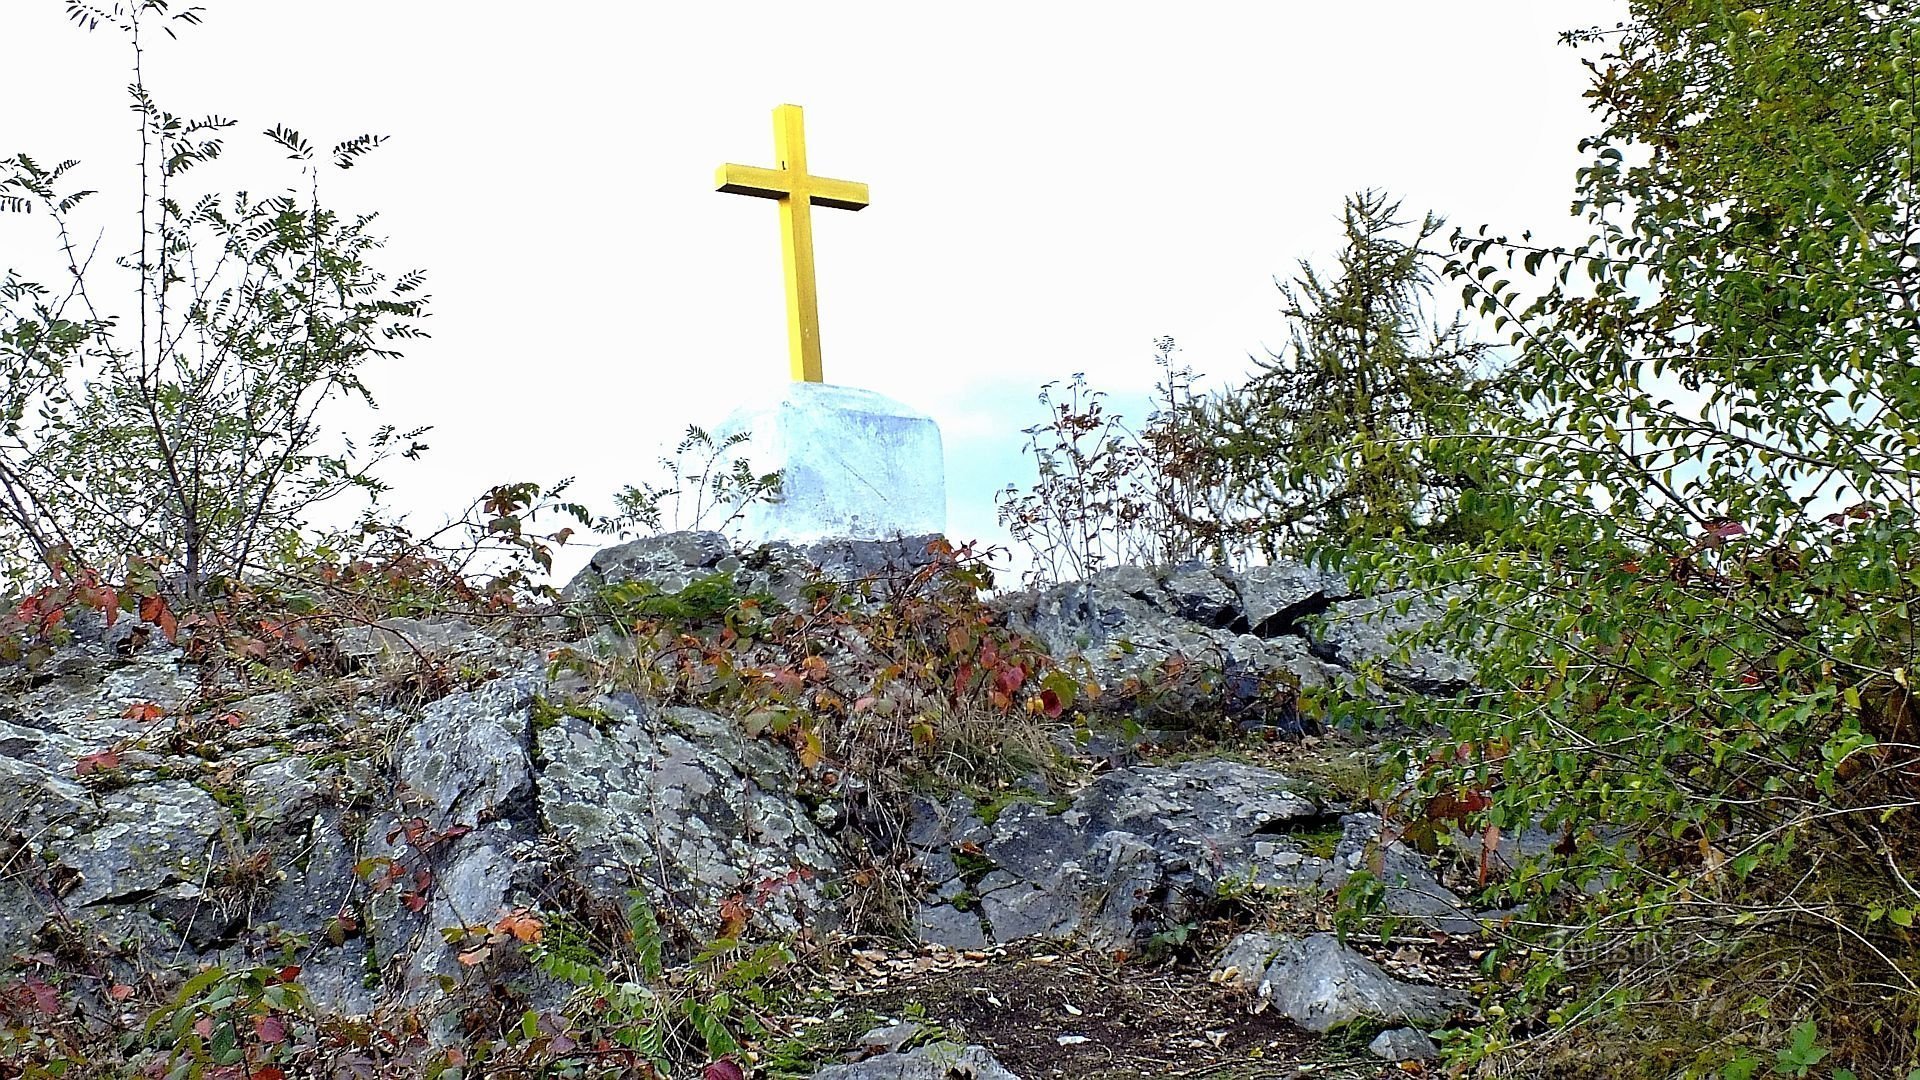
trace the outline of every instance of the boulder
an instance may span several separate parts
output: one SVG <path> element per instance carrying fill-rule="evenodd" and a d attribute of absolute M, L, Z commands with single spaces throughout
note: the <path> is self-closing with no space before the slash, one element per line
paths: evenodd
<path fill-rule="evenodd" d="M 1215 970 L 1224 981 L 1253 990 L 1259 1004 L 1271 1007 L 1307 1031 L 1324 1032 L 1360 1020 L 1433 1023 L 1445 1020 L 1468 1004 L 1468 996 L 1457 990 L 1400 982 L 1333 935 L 1319 932 L 1300 939 L 1287 934 L 1247 934 L 1230 942 Z"/>
<path fill-rule="evenodd" d="M 1020 1080 L 1017 1076 L 1003 1067 L 990 1051 L 980 1046 L 941 1041 L 900 1052 L 880 1053 L 852 1063 L 828 1065 L 815 1072 L 813 1080 Z"/>
<path fill-rule="evenodd" d="M 1390 1062 L 1417 1061 L 1433 1061 L 1440 1057 L 1439 1049 L 1428 1035 L 1416 1028 L 1404 1027 L 1381 1031 L 1368 1045 L 1368 1051 L 1375 1056 Z"/>

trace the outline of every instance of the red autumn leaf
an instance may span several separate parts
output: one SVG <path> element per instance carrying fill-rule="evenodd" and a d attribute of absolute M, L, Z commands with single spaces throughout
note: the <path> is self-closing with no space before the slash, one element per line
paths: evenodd
<path fill-rule="evenodd" d="M 166 713 L 165 709 L 152 702 L 141 702 L 128 706 L 123 712 L 123 717 L 138 722 L 144 723 L 164 717 Z"/>
<path fill-rule="evenodd" d="M 76 775 L 83 776 L 98 772 L 116 769 L 119 765 L 118 753 L 111 749 L 80 757 L 76 762 L 74 769 Z"/>
<path fill-rule="evenodd" d="M 1060 696 L 1053 689 L 1046 689 L 1040 694 L 1041 710 L 1044 716 L 1050 719 L 1058 718 L 1065 710 Z"/>
<path fill-rule="evenodd" d="M 255 1066 L 251 1071 L 251 1077 L 255 1080 L 285 1080 L 285 1072 L 277 1066 Z"/>
<path fill-rule="evenodd" d="M 210 1038 L 214 1029 L 214 1025 L 212 1019 L 207 1017 L 202 1017 L 194 1023 L 192 1030 L 203 1038 Z"/>
<path fill-rule="evenodd" d="M 288 1036 L 287 1027 L 279 1018 L 271 1016 L 255 1018 L 255 1032 L 260 1041 L 269 1045 L 277 1044 L 286 1040 Z"/>
<path fill-rule="evenodd" d="M 411 911 L 417 913 L 423 911 L 427 903 L 426 897 L 420 893 L 405 893 L 402 898 L 404 904 Z"/>
<path fill-rule="evenodd" d="M 126 984 L 114 984 L 108 989 L 109 997 L 115 1001 L 123 1001 L 132 995 L 134 988 Z"/>
<path fill-rule="evenodd" d="M 298 965 L 289 965 L 279 969 L 277 976 L 281 983 L 290 983 L 297 980 L 303 969 Z"/>
<path fill-rule="evenodd" d="M 179 624 L 162 597 L 155 595 L 141 598 L 138 612 L 143 620 L 157 625 L 169 642 L 177 642 Z"/>
<path fill-rule="evenodd" d="M 1746 534 L 1747 530 L 1743 524 L 1735 520 L 1722 518 L 1708 521 L 1705 527 L 1707 534 L 1722 540 L 1732 539 Z"/>
<path fill-rule="evenodd" d="M 996 684 L 1002 693 L 1010 697 L 1025 683 L 1026 675 L 1024 668 L 1016 665 L 1009 665 L 999 668 L 996 674 Z"/>
<path fill-rule="evenodd" d="M 741 1067 L 729 1058 L 722 1058 L 706 1065 L 703 1074 L 703 1080 L 745 1080 L 745 1075 Z"/>
<path fill-rule="evenodd" d="M 56 1015 L 61 1011 L 59 996 L 54 987 L 40 979 L 29 976 L 23 985 L 34 1008 L 43 1014 Z"/>

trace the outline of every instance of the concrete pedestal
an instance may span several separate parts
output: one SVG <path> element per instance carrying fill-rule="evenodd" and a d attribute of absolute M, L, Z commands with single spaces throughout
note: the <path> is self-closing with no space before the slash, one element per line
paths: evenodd
<path fill-rule="evenodd" d="M 827 538 L 878 540 L 945 532 L 946 516 L 943 451 L 938 427 L 930 417 L 875 392 L 823 383 L 794 382 L 763 399 L 741 405 L 715 432 L 720 439 L 745 430 L 750 438 L 739 450 L 757 473 L 784 470 L 783 498 L 779 503 L 754 505 L 742 521 L 743 539 L 808 543 Z"/>

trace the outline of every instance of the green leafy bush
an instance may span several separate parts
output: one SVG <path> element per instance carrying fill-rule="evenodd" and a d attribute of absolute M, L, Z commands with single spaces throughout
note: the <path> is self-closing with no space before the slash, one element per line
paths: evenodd
<path fill-rule="evenodd" d="M 141 72 L 148 37 L 200 19 L 198 7 L 172 12 L 166 0 L 126 0 L 109 5 L 67 4 L 76 23 L 122 29 L 132 49 L 131 99 L 140 121 L 137 247 L 114 261 L 128 281 L 111 285 L 76 235 L 76 211 L 96 192 L 76 186 L 76 162 L 47 165 L 24 153 L 0 160 L 0 209 L 46 221 L 65 279 L 47 286 L 8 269 L 0 280 L 0 574 L 17 581 L 80 565 L 114 578 L 135 558 L 167 567 L 170 591 L 194 599 L 253 565 L 315 506 L 351 492 L 379 493 L 372 467 L 392 455 L 417 455 L 421 431 L 382 427 L 359 444 L 335 437 L 322 422 L 328 403 L 345 397 L 372 403 L 359 372 L 369 361 L 396 358 L 398 345 L 424 335 L 424 276 L 415 270 L 390 279 L 370 262 L 380 245 L 372 215 L 345 215 L 322 204 L 318 185 L 324 168 L 350 169 L 383 140 L 370 134 L 347 139 L 321 155 L 300 133 L 277 125 L 266 137 L 299 164 L 301 187 L 277 195 L 223 194 L 192 188 L 192 169 L 221 157 L 233 120 L 182 117 L 158 107 Z M 132 311 L 109 306 L 124 295 L 133 298 Z"/>
<path fill-rule="evenodd" d="M 1487 232 L 1458 235 L 1450 276 L 1511 345 L 1522 410 L 1483 412 L 1461 446 L 1504 478 L 1459 497 L 1489 528 L 1438 546 L 1368 543 L 1340 552 L 1368 588 L 1413 587 L 1446 598 L 1447 614 L 1426 636 L 1478 658 L 1479 686 L 1451 701 L 1413 702 L 1414 716 L 1448 732 L 1402 756 L 1406 826 L 1465 845 L 1491 874 L 1489 901 L 1521 911 L 1491 968 L 1503 976 L 1499 1017 L 1453 1044 L 1493 1072 L 1525 1067 L 1566 1075 L 1738 1076 L 1776 1059 L 1779 1074 L 1905 1076 L 1920 1063 L 1920 965 L 1912 926 L 1920 905 L 1920 714 L 1911 695 L 1920 568 L 1914 496 L 1920 475 L 1920 248 L 1916 246 L 1916 75 L 1920 14 L 1910 2 L 1636 3 L 1621 29 L 1571 37 L 1594 52 L 1591 97 L 1603 124 L 1578 175 L 1577 205 L 1594 230 L 1589 242 L 1563 249 Z M 1502 839 L 1544 829 L 1547 849 L 1500 873 Z"/>

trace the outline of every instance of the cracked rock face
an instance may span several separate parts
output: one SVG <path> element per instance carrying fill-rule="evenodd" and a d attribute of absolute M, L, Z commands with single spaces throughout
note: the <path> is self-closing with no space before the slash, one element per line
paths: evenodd
<path fill-rule="evenodd" d="M 659 895 L 655 906 L 671 906 L 710 931 L 723 901 L 739 895 L 770 932 L 782 935 L 820 924 L 834 909 L 821 890 L 838 872 L 837 846 L 820 830 L 794 792 L 800 785 L 797 765 L 784 749 L 742 736 L 737 724 L 701 710 L 686 708 L 655 709 L 624 696 L 597 701 L 602 726 L 570 715 L 539 734 L 539 806 L 545 829 L 577 850 L 581 878 L 597 895 L 616 900 L 635 886 Z"/>
<path fill-rule="evenodd" d="M 1239 672 L 1284 678 L 1309 689 L 1349 679 L 1357 668 L 1378 663 L 1389 686 L 1422 693 L 1449 693 L 1468 684 L 1473 673 L 1469 662 L 1433 650 L 1417 650 L 1404 659 L 1393 656 L 1394 636 L 1434 618 L 1441 610 L 1431 601 L 1413 600 L 1404 615 L 1396 610 L 1397 595 L 1376 599 L 1353 596 L 1342 576 L 1291 561 L 1239 570 L 1198 565 L 1153 569 L 1128 566 L 1101 571 L 1088 580 L 1008 596 L 999 603 L 1012 624 L 1041 640 L 1056 657 L 1080 654 L 1104 687 L 1147 676 L 1172 655 L 1211 666 L 1231 677 Z"/>
<path fill-rule="evenodd" d="M 966 948 L 984 934 L 1001 943 L 1027 937 L 1080 938 L 1104 948 L 1138 947 L 1154 933 L 1199 911 L 1230 881 L 1305 887 L 1344 876 L 1342 865 L 1310 853 L 1303 835 L 1339 827 L 1316 802 L 1294 791 L 1299 785 L 1274 770 L 1223 760 L 1197 760 L 1176 765 L 1125 769 L 1102 776 L 1062 811 L 1037 802 L 1015 802 L 987 825 L 966 798 L 919 803 L 907 834 L 933 890 L 917 919 L 922 939 Z M 954 906 L 956 899 L 972 901 L 964 912 Z"/>
<path fill-rule="evenodd" d="M 693 709 L 657 709 L 629 699 L 602 699 L 555 719 L 571 690 L 548 682 L 537 654 L 508 648 L 467 625 L 390 621 L 362 636 L 368 657 L 422 651 L 502 675 L 410 711 L 269 693 L 221 707 L 222 723 L 191 706 L 199 679 L 177 650 L 153 645 L 121 652 L 102 642 L 69 646 L 36 671 L 0 668 L 13 685 L 0 701 L 0 960 L 30 949 L 44 926 L 61 919 L 105 938 L 110 963 L 134 969 L 254 963 L 279 955 L 278 934 L 309 937 L 302 980 L 322 1008 L 348 1014 L 440 1000 L 442 980 L 463 974 L 445 929 L 485 924 L 575 886 L 623 911 L 634 889 L 646 895 L 667 928 L 709 940 L 729 900 L 745 907 L 748 937 L 778 937 L 833 923 L 841 853 L 795 792 L 804 784 L 786 748 L 746 738 L 732 721 Z M 169 739 L 176 726 L 218 731 L 186 752 Z M 162 720 L 128 718 L 129 705 L 153 703 Z M 113 763 L 81 766 L 82 758 L 117 746 Z M 416 635 L 396 650 L 385 635 Z M 356 671 L 381 665 L 348 656 Z M 330 690 L 351 695 L 352 676 Z"/>

